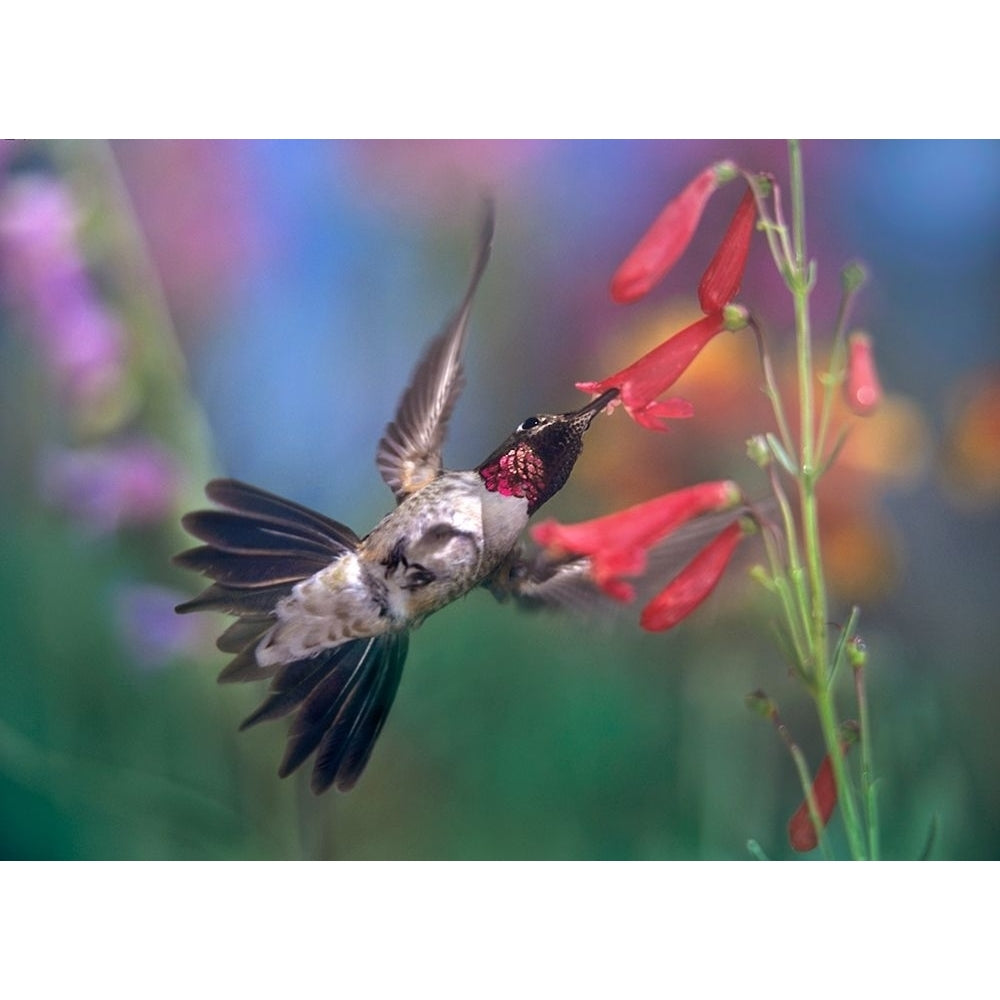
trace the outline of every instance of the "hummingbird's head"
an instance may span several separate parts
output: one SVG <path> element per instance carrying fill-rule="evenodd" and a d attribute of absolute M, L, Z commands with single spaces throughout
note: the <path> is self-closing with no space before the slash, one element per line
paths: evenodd
<path fill-rule="evenodd" d="M 522 497 L 528 501 L 528 514 L 532 514 L 565 484 L 582 449 L 583 435 L 594 417 L 618 396 L 620 390 L 612 388 L 579 410 L 557 415 L 541 414 L 529 417 L 488 457 L 477 468 L 487 490 L 507 496 Z"/>

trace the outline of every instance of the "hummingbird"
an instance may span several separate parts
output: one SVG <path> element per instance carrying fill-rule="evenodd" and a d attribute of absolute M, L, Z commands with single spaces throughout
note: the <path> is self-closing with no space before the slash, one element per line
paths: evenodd
<path fill-rule="evenodd" d="M 482 585 L 501 601 L 511 596 L 526 607 L 563 603 L 590 586 L 583 560 L 553 560 L 526 550 L 519 540 L 531 516 L 565 484 L 582 449 L 583 436 L 594 418 L 618 396 L 614 388 L 574 412 L 530 415 L 474 469 L 454 471 L 443 468 L 442 449 L 448 423 L 464 382 L 462 360 L 474 295 L 489 261 L 494 233 L 493 206 L 486 207 L 472 274 L 460 305 L 422 355 L 376 450 L 376 465 L 398 504 L 363 537 L 339 522 L 282 497 L 234 479 L 214 479 L 205 492 L 218 508 L 187 513 L 181 520 L 187 532 L 203 543 L 174 557 L 174 563 L 199 572 L 213 581 L 199 596 L 177 606 L 177 612 L 220 611 L 237 618 L 217 639 L 218 649 L 235 655 L 219 674 L 219 682 L 270 680 L 269 693 L 240 729 L 295 713 L 278 773 L 285 778 L 314 755 L 310 784 L 314 793 L 351 790 L 363 772 L 395 698 L 412 631 L 430 615 Z"/>

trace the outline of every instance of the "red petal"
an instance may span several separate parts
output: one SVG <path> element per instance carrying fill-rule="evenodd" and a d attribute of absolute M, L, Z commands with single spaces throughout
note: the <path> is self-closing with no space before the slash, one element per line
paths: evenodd
<path fill-rule="evenodd" d="M 694 415 L 693 405 L 688 401 L 678 397 L 662 401 L 650 403 L 641 410 L 629 411 L 628 406 L 626 409 L 637 423 L 648 429 L 663 432 L 669 429 L 666 420 L 671 419 L 688 419 Z"/>
<path fill-rule="evenodd" d="M 876 409 L 881 399 L 882 391 L 874 361 L 871 340 L 866 334 L 858 332 L 849 337 L 847 372 L 845 384 L 845 394 L 848 407 L 857 415 L 866 416 Z"/>
<path fill-rule="evenodd" d="M 722 240 L 699 285 L 698 293 L 702 311 L 708 314 L 720 309 L 734 298 L 742 281 L 750 243 L 756 220 L 756 205 L 752 190 L 748 190 L 744 195 Z"/>
<path fill-rule="evenodd" d="M 829 754 L 823 758 L 813 783 L 812 790 L 820 820 L 824 829 L 829 820 L 837 803 L 837 792 L 831 759 Z M 813 824 L 809 809 L 808 800 L 804 800 L 790 820 L 788 826 L 788 834 L 791 847 L 798 852 L 807 852 L 812 850 L 818 845 L 818 834 Z"/>
<path fill-rule="evenodd" d="M 630 416 L 646 426 L 662 430 L 662 425 L 650 423 L 649 414 L 662 417 L 682 417 L 691 415 L 690 404 L 673 400 L 651 407 L 654 401 L 675 383 L 711 339 L 725 328 L 723 313 L 719 311 L 704 317 L 676 334 L 621 371 L 598 382 L 576 382 L 576 387 L 586 392 L 601 393 L 614 386 L 621 390 L 620 399 Z M 639 414 L 647 413 L 647 419 L 641 420 Z"/>
<path fill-rule="evenodd" d="M 674 199 L 669 202 L 616 271 L 611 282 L 611 296 L 616 302 L 627 303 L 637 300 L 650 291 L 678 260 L 688 245 L 697 226 L 707 201 L 719 185 L 720 181 L 733 167 L 725 162 L 707 167 Z"/>
<path fill-rule="evenodd" d="M 601 588 L 617 599 L 632 599 L 631 588 L 621 582 L 620 577 L 638 575 L 645 567 L 647 550 L 684 522 L 700 514 L 729 508 L 739 502 L 741 495 L 735 482 L 724 480 L 704 483 L 676 491 L 612 514 L 573 525 L 564 525 L 550 519 L 532 527 L 532 536 L 539 544 L 556 552 L 591 556 L 591 575 Z"/>
<path fill-rule="evenodd" d="M 652 631 L 661 631 L 673 627 L 700 605 L 715 588 L 744 532 L 739 522 L 733 522 L 708 545 L 644 608 L 640 618 L 640 626 Z"/>

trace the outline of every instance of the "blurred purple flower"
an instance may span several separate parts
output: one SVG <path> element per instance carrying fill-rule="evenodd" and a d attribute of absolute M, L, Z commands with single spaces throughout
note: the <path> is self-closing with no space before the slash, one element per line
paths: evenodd
<path fill-rule="evenodd" d="M 117 446 L 82 450 L 60 450 L 49 454 L 42 464 L 41 493 L 50 503 L 82 521 L 93 530 L 103 534 L 124 526 L 154 523 L 163 519 L 173 509 L 177 486 L 177 471 L 172 457 L 156 443 L 148 440 L 134 440 Z"/>
<path fill-rule="evenodd" d="M 188 616 L 177 615 L 173 608 L 187 596 L 171 589 L 153 584 L 130 584 L 120 586 L 113 595 L 114 620 L 123 646 L 138 668 L 145 670 L 152 670 L 164 666 L 175 657 L 196 650 L 204 637 L 201 623 Z"/>
<path fill-rule="evenodd" d="M 113 143 L 114 155 L 125 181 L 139 223 L 180 335 L 186 337 L 215 326 L 215 311 L 226 302 L 249 265 L 272 250 L 258 216 L 260 198 L 253 154 L 256 143 L 195 140 L 127 140 Z"/>
<path fill-rule="evenodd" d="M 72 405 L 103 399 L 120 383 L 124 357 L 124 338 L 119 324 L 100 301 L 87 272 L 76 243 L 77 212 L 69 192 L 58 181 L 40 176 L 29 176 L 10 182 L 0 199 L 0 278 L 9 301 L 25 313 L 33 334 L 37 337 L 59 390 L 66 395 Z"/>

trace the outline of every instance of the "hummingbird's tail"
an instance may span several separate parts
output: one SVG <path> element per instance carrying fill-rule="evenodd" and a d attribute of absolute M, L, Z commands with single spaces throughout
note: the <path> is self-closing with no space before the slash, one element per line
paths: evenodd
<path fill-rule="evenodd" d="M 218 479 L 207 484 L 206 495 L 226 510 L 200 510 L 183 516 L 182 525 L 204 544 L 180 553 L 173 561 L 215 581 L 199 595 L 175 608 L 180 613 L 215 609 L 239 617 L 216 641 L 221 651 L 236 654 L 219 675 L 220 682 L 272 679 L 270 695 L 240 728 L 298 711 L 279 773 L 284 778 L 317 751 L 311 785 L 318 794 L 334 784 L 346 792 L 359 778 L 394 699 L 407 650 L 407 635 L 395 634 L 353 640 L 301 660 L 262 667 L 255 656 L 258 643 L 275 622 L 275 605 L 298 584 L 360 544 L 351 528 L 295 503 L 233 479 Z"/>
<path fill-rule="evenodd" d="M 265 720 L 281 717 L 299 709 L 289 731 L 285 755 L 279 769 L 279 777 L 285 777 L 297 769 L 315 750 L 316 754 L 310 785 L 316 795 L 334 785 L 342 792 L 352 788 L 364 769 L 393 702 L 408 649 L 408 633 L 402 632 L 352 640 L 308 658 L 281 666 L 271 682 L 271 695 L 240 725 L 241 730 Z"/>

